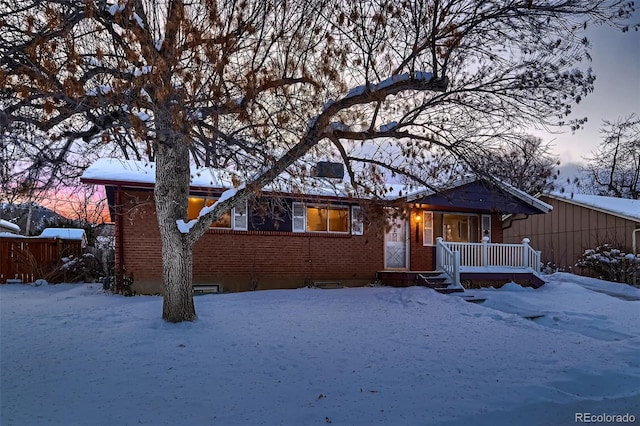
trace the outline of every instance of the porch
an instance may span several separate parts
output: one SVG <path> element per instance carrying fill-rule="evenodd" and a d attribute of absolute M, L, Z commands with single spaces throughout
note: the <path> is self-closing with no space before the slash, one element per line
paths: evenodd
<path fill-rule="evenodd" d="M 540 252 L 533 249 L 529 244 L 529 240 L 525 238 L 521 244 L 511 244 L 489 243 L 487 237 L 480 243 L 447 242 L 441 238 L 437 238 L 435 250 L 435 271 L 409 271 L 391 270 L 379 271 L 377 275 L 379 280 L 384 284 L 398 287 L 414 285 L 423 285 L 437 290 L 444 293 L 448 293 L 486 284 L 500 285 L 510 281 L 516 281 L 526 283 L 535 288 L 542 286 L 546 282 L 539 276 L 540 270 Z"/>

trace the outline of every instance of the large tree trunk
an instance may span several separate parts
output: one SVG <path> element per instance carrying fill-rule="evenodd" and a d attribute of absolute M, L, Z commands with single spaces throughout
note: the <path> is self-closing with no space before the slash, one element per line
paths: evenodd
<path fill-rule="evenodd" d="M 170 237 L 168 238 L 163 238 L 163 279 L 164 283 L 163 308 L 163 319 L 170 322 L 192 321 L 196 319 L 195 306 L 194 308 L 192 285 L 192 248 L 186 243 Z"/>
<path fill-rule="evenodd" d="M 192 244 L 184 233 L 180 233 L 176 223 L 177 219 L 186 219 L 190 175 L 189 160 L 189 153 L 186 143 L 178 138 L 168 141 L 160 141 L 156 148 L 156 182 L 154 191 L 156 204 L 156 210 L 162 243 L 163 277 L 163 319 L 170 322 L 193 321 L 196 317 L 192 289 Z"/>

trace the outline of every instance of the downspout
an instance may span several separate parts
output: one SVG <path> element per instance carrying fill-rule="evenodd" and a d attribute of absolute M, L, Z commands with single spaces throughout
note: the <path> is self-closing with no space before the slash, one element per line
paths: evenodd
<path fill-rule="evenodd" d="M 506 230 L 512 227 L 514 223 L 514 222 L 528 219 L 530 215 L 528 214 L 524 214 L 524 217 L 517 218 L 515 217 L 511 219 L 508 226 L 502 226 L 502 230 Z M 513 215 L 515 216 L 515 214 Z"/>
<path fill-rule="evenodd" d="M 637 236 L 636 236 L 639 231 L 640 233 L 640 228 L 637 228 L 632 231 L 632 246 L 633 254 L 636 255 L 638 254 L 638 250 L 637 245 L 638 241 Z M 636 271 L 634 274 L 634 286 L 637 286 L 638 282 L 638 275 Z"/>
<path fill-rule="evenodd" d="M 117 232 L 116 234 L 118 259 L 117 274 L 118 289 L 123 292 L 124 288 L 124 259 L 123 222 L 122 189 L 122 185 L 117 185 L 116 190 L 116 201 L 115 205 L 116 223 L 116 228 Z"/>

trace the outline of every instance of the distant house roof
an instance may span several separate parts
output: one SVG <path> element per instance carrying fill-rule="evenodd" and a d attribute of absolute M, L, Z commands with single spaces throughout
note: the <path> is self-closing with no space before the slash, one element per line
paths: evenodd
<path fill-rule="evenodd" d="M 545 195 L 549 197 L 584 207 L 599 211 L 633 221 L 640 222 L 640 200 L 625 199 L 614 197 L 580 194 L 563 193 L 557 192 L 553 192 Z"/>
<path fill-rule="evenodd" d="M 12 233 L 19 233 L 21 230 L 19 226 L 8 221 L 1 219 L 0 220 L 0 231 L 6 231 Z"/>
<path fill-rule="evenodd" d="M 70 240 L 79 240 L 83 242 L 83 246 L 86 245 L 86 235 L 84 229 L 74 228 L 46 228 L 41 232 L 40 237 L 45 238 L 58 238 Z"/>

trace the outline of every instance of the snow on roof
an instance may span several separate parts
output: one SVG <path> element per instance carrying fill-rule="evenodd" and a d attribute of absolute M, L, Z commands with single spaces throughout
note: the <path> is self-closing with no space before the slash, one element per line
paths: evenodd
<path fill-rule="evenodd" d="M 19 226 L 8 221 L 1 219 L 0 220 L 0 228 L 4 228 L 4 230 L 8 230 L 12 232 L 19 233 L 21 229 L 20 228 Z"/>
<path fill-rule="evenodd" d="M 104 158 L 97 161 L 86 169 L 81 179 L 90 183 L 118 182 L 127 183 L 153 184 L 155 180 L 155 163 L 147 161 L 125 160 L 110 158 Z M 290 194 L 311 195 L 331 197 L 348 197 L 354 195 L 354 190 L 347 182 L 323 178 L 301 179 L 283 172 L 275 181 L 263 188 L 267 192 L 277 192 Z M 234 182 L 244 182 L 243 178 L 234 172 L 224 169 L 191 167 L 191 186 L 196 187 L 218 189 L 230 189 L 234 187 Z M 408 200 L 435 193 L 431 190 L 426 188 L 400 184 L 389 184 L 383 198 L 387 200 L 393 200 L 404 197 Z M 506 191 L 525 202 L 545 212 L 552 210 L 551 206 L 534 197 L 503 182 L 497 182 Z M 443 190 L 455 188 L 474 181 L 479 178 L 470 175 L 443 186 Z"/>
<path fill-rule="evenodd" d="M 51 238 L 58 238 L 74 240 L 85 240 L 85 229 L 71 228 L 46 228 L 41 232 L 40 237 Z"/>
<path fill-rule="evenodd" d="M 634 221 L 640 221 L 640 200 L 626 199 L 614 197 L 602 196 L 583 194 L 577 194 L 554 192 L 546 194 L 552 198 L 561 199 L 585 207 L 598 210 L 610 214 Z"/>
<path fill-rule="evenodd" d="M 26 238 L 25 236 L 8 232 L 0 232 L 0 238 Z"/>
<path fill-rule="evenodd" d="M 97 161 L 86 169 L 82 176 L 82 180 L 95 183 L 100 182 L 118 182 L 136 184 L 155 184 L 155 163 L 146 161 L 125 160 L 110 158 L 104 158 Z M 308 195 L 334 196 L 345 197 L 350 193 L 349 185 L 342 181 L 338 182 L 330 179 L 320 178 L 307 179 L 303 181 L 284 172 L 271 184 L 263 189 L 267 191 L 289 193 L 298 193 Z M 196 187 L 218 189 L 230 189 L 234 187 L 234 183 L 245 181 L 240 175 L 226 169 L 204 168 L 198 168 L 191 166 L 191 186 Z"/>
<path fill-rule="evenodd" d="M 107 181 L 134 183 L 153 184 L 155 181 L 155 163 L 147 161 L 125 160 L 110 158 L 103 158 L 98 160 L 86 169 L 82 176 L 82 180 Z M 191 185 L 194 186 L 212 188 L 230 188 L 233 186 L 232 181 L 233 173 L 228 170 L 209 168 L 199 168 L 191 166 Z"/>

